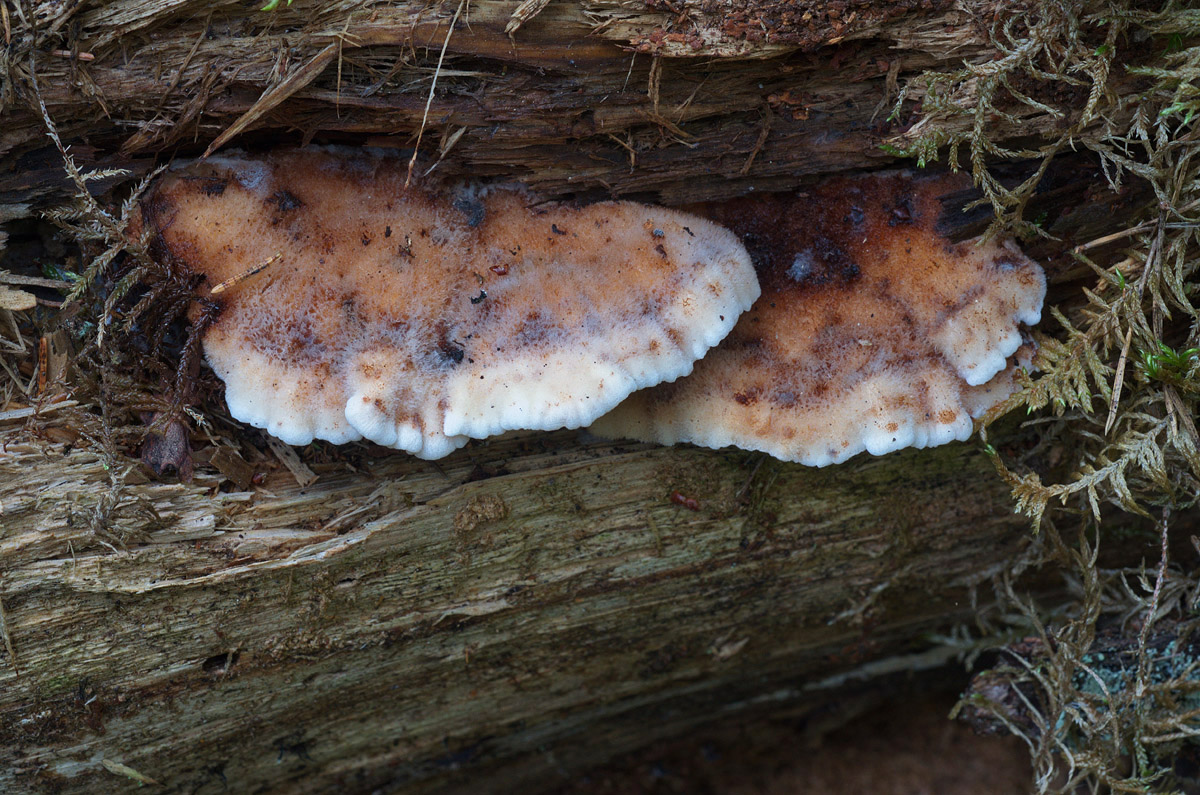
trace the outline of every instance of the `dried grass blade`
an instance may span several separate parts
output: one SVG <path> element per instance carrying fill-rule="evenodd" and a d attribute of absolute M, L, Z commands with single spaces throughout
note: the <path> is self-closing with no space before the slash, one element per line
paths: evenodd
<path fill-rule="evenodd" d="M 460 16 L 467 4 L 467 0 L 461 0 L 449 24 L 446 36 L 443 42 L 425 106 L 413 153 L 408 165 L 408 171 L 405 182 L 405 188 L 409 185 L 419 152 L 420 142 L 427 124 L 428 117 L 436 87 L 450 39 Z"/>
<path fill-rule="evenodd" d="M 207 157 L 292 95 L 309 84 L 318 77 L 337 54 L 340 44 L 332 42 L 306 63 L 278 84 L 264 92 L 253 106 L 211 143 L 202 156 Z"/>

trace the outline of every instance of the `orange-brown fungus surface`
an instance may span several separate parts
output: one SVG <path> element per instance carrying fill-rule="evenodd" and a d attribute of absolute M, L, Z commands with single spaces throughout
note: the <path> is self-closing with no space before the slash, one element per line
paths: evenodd
<path fill-rule="evenodd" d="M 897 175 L 837 179 L 801 193 L 752 197 L 690 208 L 732 229 L 743 239 L 755 264 L 764 293 L 721 344 L 703 359 L 690 376 L 636 394 L 593 426 L 595 433 L 664 443 L 689 442 L 716 448 L 728 445 L 767 452 L 779 458 L 818 466 L 841 462 L 862 450 L 880 454 L 908 446 L 923 447 L 968 438 L 975 418 L 1013 392 L 1016 354 L 1028 355 L 1019 326 L 1038 322 L 1046 289 L 1042 270 L 1010 244 L 947 241 L 935 229 L 941 207 L 938 197 L 958 186 L 949 178 L 919 178 Z"/>
<path fill-rule="evenodd" d="M 214 158 L 170 171 L 143 201 L 141 220 L 155 256 L 171 259 L 203 277 L 200 298 L 218 305 L 216 319 L 204 332 L 205 357 L 225 383 L 230 414 L 296 445 L 318 438 L 338 442 L 364 438 L 433 459 L 467 442 L 512 429 L 575 427 L 589 423 L 634 390 L 684 375 L 729 329 L 760 292 L 748 256 L 735 235 L 708 221 L 667 209 L 616 201 L 581 207 L 539 206 L 520 188 L 404 186 L 407 160 L 394 155 L 339 149 L 309 149 Z"/>

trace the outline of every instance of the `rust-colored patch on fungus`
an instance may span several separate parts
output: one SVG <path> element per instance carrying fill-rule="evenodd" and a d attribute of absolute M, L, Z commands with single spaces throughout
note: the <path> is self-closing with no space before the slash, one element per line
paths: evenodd
<path fill-rule="evenodd" d="M 689 442 L 716 448 L 730 445 L 764 451 L 778 458 L 819 466 L 840 462 L 864 450 L 877 455 L 908 446 L 925 447 L 968 438 L 974 419 L 1014 390 L 1015 358 L 1029 359 L 1019 326 L 1039 321 L 1045 292 L 1044 272 L 1011 244 L 948 241 L 936 232 L 940 196 L 958 186 L 952 179 L 889 175 L 831 180 L 803 193 L 744 198 L 690 209 L 728 226 L 743 238 L 758 271 L 764 294 L 723 342 L 699 363 L 691 376 L 638 393 L 592 427 L 597 434 L 665 443 Z"/>
<path fill-rule="evenodd" d="M 364 438 L 428 458 L 442 457 L 469 440 L 512 430 L 585 426 L 638 388 L 677 378 L 726 334 L 759 292 L 749 257 L 735 235 L 715 224 L 669 209 L 616 201 L 585 206 L 535 206 L 524 190 L 502 187 L 405 185 L 406 160 L 392 154 L 338 149 L 309 149 L 220 157 L 178 168 L 163 178 L 141 206 L 155 252 L 205 276 L 200 296 L 221 306 L 217 318 L 204 332 L 205 357 L 225 383 L 230 414 L 295 445 L 317 438 L 340 442 Z"/>

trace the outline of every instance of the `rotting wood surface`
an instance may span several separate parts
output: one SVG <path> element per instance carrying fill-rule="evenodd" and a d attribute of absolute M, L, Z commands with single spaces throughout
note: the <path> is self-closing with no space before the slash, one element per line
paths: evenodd
<path fill-rule="evenodd" d="M 0 469 L 4 530 L 0 540 L 0 595 L 15 656 L 0 665 L 0 789 L 6 792 L 108 792 L 122 781 L 105 762 L 119 763 L 178 792 L 263 791 L 479 790 L 488 775 L 544 787 L 560 773 L 725 715 L 812 703 L 864 661 L 891 656 L 899 669 L 941 665 L 954 654 L 915 639 L 973 614 L 966 585 L 1019 560 L 1031 542 L 1025 522 L 1007 510 L 1007 493 L 973 443 L 819 469 L 782 464 L 757 454 L 581 442 L 568 432 L 473 445 L 436 465 L 369 447 L 350 454 L 354 466 L 313 464 L 318 480 L 305 489 L 282 467 L 252 491 L 218 492 L 220 476 L 202 466 L 192 485 L 144 484 L 127 505 L 107 506 L 109 478 L 98 455 L 59 444 L 9 444 Z M 95 542 L 86 517 L 107 509 L 140 539 L 117 553 Z M 698 500 L 695 512 L 671 500 L 675 491 Z"/>
<path fill-rule="evenodd" d="M 545 787 L 611 755 L 727 717 L 834 712 L 848 684 L 951 662 L 957 652 L 926 637 L 976 616 L 967 585 L 1039 560 L 1036 542 L 975 441 L 813 470 L 750 453 L 603 443 L 574 432 L 512 436 L 472 445 L 435 464 L 356 443 L 331 456 L 320 444 L 277 462 L 274 445 L 253 429 L 237 432 L 240 448 L 195 431 L 196 479 L 189 485 L 150 481 L 132 461 L 106 462 L 50 404 L 39 442 L 21 434 L 29 410 L 4 415 L 0 480 L 0 589 L 6 644 L 0 667 L 0 791 L 108 792 L 133 771 L 178 792 L 254 791 L 475 791 Z M 1139 206 L 1134 193 L 1081 203 L 1096 167 L 1076 159 L 1052 169 L 1034 208 L 1069 243 Z M 980 231 L 983 217 L 957 212 L 969 192 L 946 195 L 942 231 L 957 237 Z M 1052 297 L 1078 291 L 1069 260 L 1045 249 Z M 100 517 L 126 539 L 119 550 L 94 533 Z M 1005 432 L 994 438 L 1015 450 L 1034 439 Z M 1132 536 L 1125 553 L 1153 555 L 1153 546 Z M 1054 589 L 1059 581 L 1050 573 L 1028 586 Z"/>
<path fill-rule="evenodd" d="M 135 470 L 121 502 L 115 503 L 102 457 L 64 442 L 16 443 L 17 427 L 9 421 L 0 468 L 0 596 L 8 652 L 0 653 L 0 792 L 98 793 L 133 787 L 128 770 L 158 782 L 169 792 L 537 791 L 611 755 L 711 723 L 716 717 L 828 711 L 847 683 L 942 666 L 959 652 L 925 637 L 976 616 L 968 585 L 1039 559 L 1036 542 L 975 442 L 901 453 L 820 470 L 777 462 L 760 454 L 608 444 L 572 432 L 506 437 L 462 450 L 437 465 L 369 446 L 351 445 L 345 462 L 311 465 L 318 480 L 304 487 L 283 466 L 257 463 L 266 481 L 245 491 L 220 491 L 221 475 L 202 465 L 191 485 L 142 482 Z M 120 551 L 97 542 L 88 520 L 102 511 L 136 538 Z M 1129 539 L 1123 552 L 1150 555 L 1155 541 Z M 49 439 L 69 434 L 69 426 L 50 424 Z M 671 498 L 677 493 L 696 500 L 696 511 Z"/>
<path fill-rule="evenodd" d="M 449 175 L 519 179 L 545 195 L 640 195 L 673 204 L 793 187 L 810 176 L 894 163 L 880 144 L 904 146 L 916 116 L 889 116 L 900 84 L 923 71 L 993 57 L 984 33 L 994 2 L 800 2 L 689 0 L 646 4 L 606 1 L 550 3 L 508 35 L 515 3 L 485 0 L 431 7 L 422 2 L 298 2 L 267 13 L 244 3 L 193 0 L 169 3 L 119 0 L 94 7 L 67 3 L 23 4 L 27 21 L 3 56 L 12 79 L 0 135 L 0 153 L 14 168 L 0 173 L 0 206 L 61 199 L 67 188 L 46 145 L 45 130 L 28 75 L 33 72 L 50 116 L 82 164 L 146 169 L 149 154 L 196 155 L 229 131 L 242 130 L 227 146 L 328 141 L 411 148 L 424 120 L 421 164 Z M 1017 119 L 996 118 L 989 127 L 993 141 L 1051 134 L 1071 121 L 1028 112 Z M 438 83 L 425 115 L 434 72 Z"/>

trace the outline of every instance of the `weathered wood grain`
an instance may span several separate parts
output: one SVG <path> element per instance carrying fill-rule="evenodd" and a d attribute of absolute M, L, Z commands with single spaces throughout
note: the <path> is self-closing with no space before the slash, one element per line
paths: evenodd
<path fill-rule="evenodd" d="M 95 452 L 10 441 L 0 464 L 0 596 L 15 658 L 0 656 L 0 790 L 100 792 L 121 782 L 102 763 L 117 761 L 178 791 L 309 791 L 412 785 L 436 790 L 456 783 L 477 792 L 482 773 L 506 769 L 509 782 L 553 774 L 727 714 L 818 700 L 821 680 L 869 660 L 929 649 L 920 634 L 972 615 L 966 586 L 1020 559 L 1033 541 L 976 444 L 963 444 L 814 470 L 749 454 L 577 441 L 573 432 L 476 444 L 437 465 L 364 447 L 349 456 L 353 465 L 311 463 L 320 479 L 305 489 L 281 466 L 250 492 L 221 491 L 220 476 L 203 466 L 191 486 L 145 483 L 129 492 L 136 502 L 107 506 L 109 476 Z M 136 540 L 117 551 L 97 543 L 88 519 L 104 510 Z M 675 490 L 701 501 L 695 513 L 670 501 Z M 941 664 L 949 655 L 934 652 L 924 664 Z"/>
<path fill-rule="evenodd" d="M 452 176 L 517 178 L 546 195 L 640 195 L 671 204 L 790 188 L 815 175 L 886 165 L 896 160 L 879 146 L 886 140 L 903 146 L 907 130 L 920 116 L 889 116 L 899 85 L 926 70 L 993 58 L 984 30 L 995 0 L 960 3 L 789 3 L 688 0 L 664 4 L 554 1 L 510 36 L 503 31 L 518 4 L 505 0 L 472 0 L 450 32 L 456 4 L 300 1 L 269 13 L 243 3 L 192 0 L 163 3 L 123 0 L 94 7 L 49 3 L 36 7 L 45 18 L 6 55 L 16 78 L 34 69 L 48 110 L 68 143 L 85 145 L 81 157 L 104 166 L 151 154 L 196 154 L 249 113 L 255 118 L 230 146 L 257 146 L 315 140 L 411 147 L 424 119 L 423 162 Z M 28 85 L 7 111 L 0 133 L 0 157 L 11 157 L 45 145 L 44 126 Z M 1013 121 L 997 117 L 989 132 L 993 140 L 1032 139 L 1064 128 L 1072 119 L 1026 112 Z M 0 173 L 0 204 L 62 196 L 48 185 L 22 186 L 17 175 Z M 426 117 L 426 104 L 443 43 L 447 52 Z"/>

